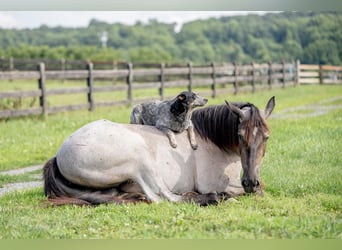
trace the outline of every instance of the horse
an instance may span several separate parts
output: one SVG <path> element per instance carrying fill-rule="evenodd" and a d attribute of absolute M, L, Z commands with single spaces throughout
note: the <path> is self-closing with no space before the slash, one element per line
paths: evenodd
<path fill-rule="evenodd" d="M 187 133 L 177 133 L 178 148 L 171 148 L 165 135 L 153 126 L 118 123 L 106 120 L 94 121 L 83 126 L 69 136 L 60 147 L 55 156 L 46 162 L 43 168 L 44 192 L 50 204 L 59 205 L 71 204 L 82 205 L 96 205 L 106 203 L 120 204 L 134 202 L 159 202 L 166 200 L 173 202 L 194 202 L 201 205 L 216 204 L 223 197 L 234 197 L 250 193 L 256 193 L 262 195 L 263 190 L 260 175 L 260 170 L 270 132 L 266 120 L 273 111 L 275 104 L 275 96 L 268 100 L 265 110 L 260 110 L 254 105 L 250 103 L 226 103 L 222 105 L 207 106 L 193 111 L 192 118 L 198 143 L 198 150 L 193 150 L 188 147 Z"/>

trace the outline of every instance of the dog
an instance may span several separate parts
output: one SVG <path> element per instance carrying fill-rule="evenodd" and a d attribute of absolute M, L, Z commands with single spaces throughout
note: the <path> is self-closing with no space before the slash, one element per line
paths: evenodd
<path fill-rule="evenodd" d="M 141 124 L 154 126 L 166 134 L 172 147 L 176 149 L 177 144 L 174 132 L 180 133 L 187 129 L 188 132 L 189 140 L 192 148 L 196 150 L 198 146 L 195 137 L 193 125 L 191 119 L 192 110 L 197 107 L 203 106 L 207 103 L 208 99 L 202 97 L 192 92 L 184 91 L 171 100 L 157 101 L 149 101 L 135 106 L 131 112 L 130 121 L 131 124 Z"/>

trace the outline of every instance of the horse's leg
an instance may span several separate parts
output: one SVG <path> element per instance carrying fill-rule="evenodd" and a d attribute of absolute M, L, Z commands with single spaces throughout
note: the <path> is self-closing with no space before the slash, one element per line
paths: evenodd
<path fill-rule="evenodd" d="M 159 202 L 164 198 L 170 201 L 175 202 L 193 202 L 202 206 L 212 205 L 216 205 L 221 196 L 215 193 L 201 194 L 190 192 L 182 195 L 178 195 L 174 194 L 167 189 L 164 184 L 164 188 L 158 186 L 157 188 L 160 192 L 155 191 L 151 186 L 151 182 L 154 182 L 149 177 L 147 182 L 143 180 L 144 179 L 140 177 L 136 179 L 140 182 L 138 183 L 134 181 L 129 181 L 119 186 L 119 189 L 124 193 L 119 197 L 125 199 L 126 197 L 130 198 L 138 197 L 137 199 L 141 201 L 150 202 L 148 201 Z M 154 187 L 158 184 L 156 183 Z"/>
<path fill-rule="evenodd" d="M 170 201 L 176 202 L 182 200 L 176 195 L 172 194 L 161 179 L 160 178 L 158 174 L 153 173 L 154 171 L 149 170 L 145 168 L 141 173 L 141 174 L 135 177 L 135 181 L 139 184 L 141 188 L 147 196 L 150 199 L 155 202 L 160 202 L 164 198 L 165 198 Z"/>
<path fill-rule="evenodd" d="M 213 204 L 217 204 L 219 199 L 217 194 L 215 193 L 204 194 L 182 195 L 175 194 L 170 191 L 165 184 L 163 180 L 156 175 L 148 174 L 149 171 L 145 171 L 142 175 L 138 177 L 138 182 L 140 186 L 143 190 L 147 197 L 156 202 L 160 201 L 164 198 L 172 202 L 193 202 L 202 206 Z"/>
<path fill-rule="evenodd" d="M 166 199 L 172 202 L 193 202 L 197 203 L 201 205 L 208 204 L 212 204 L 217 202 L 217 195 L 213 194 L 200 194 L 196 196 L 191 197 L 172 193 L 166 185 L 157 170 L 158 169 L 152 159 L 145 158 L 143 162 L 141 162 L 137 165 L 131 163 L 131 162 L 114 167 L 111 179 L 114 183 L 122 183 L 131 180 L 135 182 L 141 189 L 133 189 L 135 193 L 135 191 L 139 191 L 146 195 L 147 201 L 158 202 L 162 201 L 162 199 Z M 119 189 L 122 188 L 124 192 L 129 190 L 130 186 L 125 183 L 121 188 L 119 185 Z"/>
<path fill-rule="evenodd" d="M 144 193 L 154 201 L 159 202 L 162 198 L 166 198 L 168 200 L 178 202 L 176 201 L 180 201 L 183 199 L 180 197 L 175 197 L 175 195 L 168 191 L 168 190 L 165 186 L 154 180 L 154 178 L 150 178 L 146 176 L 135 178 L 138 181 L 130 181 L 126 182 L 119 186 L 119 189 L 123 192 L 127 194 L 131 194 Z M 155 194 L 159 197 L 157 198 L 153 198 Z"/>
<path fill-rule="evenodd" d="M 188 128 L 187 129 L 188 135 L 190 142 L 191 146 L 195 151 L 198 147 L 198 145 L 195 137 L 194 128 L 192 122 L 190 120 L 190 124 Z"/>

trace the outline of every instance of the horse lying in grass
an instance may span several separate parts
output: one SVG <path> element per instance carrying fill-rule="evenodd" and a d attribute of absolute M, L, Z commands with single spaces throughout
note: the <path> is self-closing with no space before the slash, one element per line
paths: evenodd
<path fill-rule="evenodd" d="M 178 144 L 177 148 L 170 147 L 167 137 L 155 127 L 143 125 L 121 124 L 105 120 L 101 120 L 90 123 L 82 127 L 72 134 L 62 145 L 55 156 L 46 163 L 43 170 L 44 180 L 44 192 L 52 204 L 60 205 L 64 204 L 93 205 L 105 203 L 152 202 L 159 202 L 164 199 L 174 202 L 194 202 L 201 205 L 214 204 L 223 196 L 228 197 L 241 195 L 245 193 L 262 193 L 261 182 L 259 173 L 270 131 L 265 119 L 273 112 L 276 98 L 272 97 L 268 102 L 264 111 L 260 111 L 257 107 L 249 103 L 230 103 L 193 110 L 192 119 L 198 143 L 198 149 L 194 151 L 188 145 L 187 133 L 175 134 Z"/>

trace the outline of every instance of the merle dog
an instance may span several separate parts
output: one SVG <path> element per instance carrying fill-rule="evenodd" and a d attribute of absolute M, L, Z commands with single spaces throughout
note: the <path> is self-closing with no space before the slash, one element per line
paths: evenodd
<path fill-rule="evenodd" d="M 154 126 L 166 134 L 172 147 L 176 148 L 177 144 L 174 132 L 180 133 L 187 129 L 190 142 L 193 149 L 197 149 L 198 146 L 195 137 L 193 126 L 191 119 L 192 110 L 196 107 L 203 106 L 207 103 L 208 100 L 192 92 L 185 91 L 179 94 L 178 96 L 171 100 L 159 101 L 151 101 L 136 105 L 133 109 L 131 114 L 130 123 L 135 124 L 142 124 Z"/>

